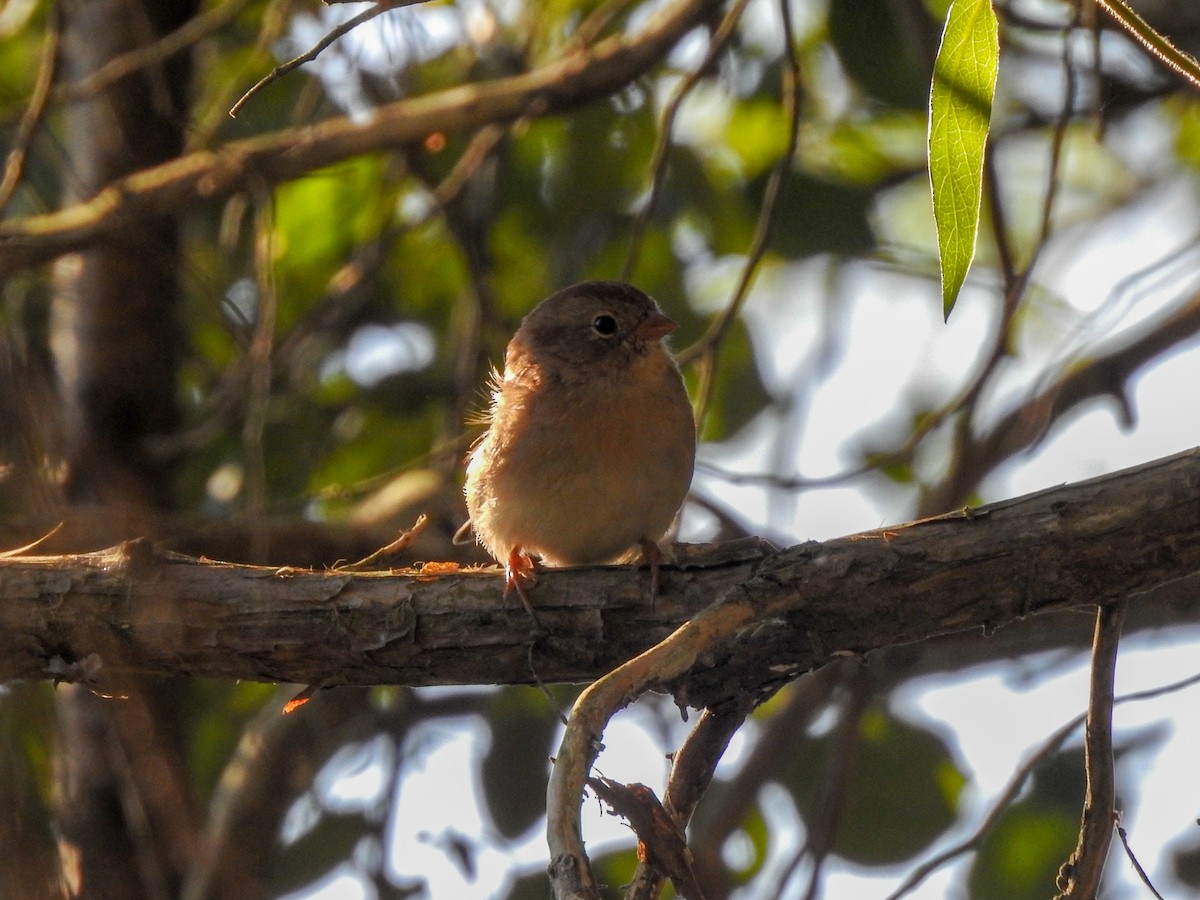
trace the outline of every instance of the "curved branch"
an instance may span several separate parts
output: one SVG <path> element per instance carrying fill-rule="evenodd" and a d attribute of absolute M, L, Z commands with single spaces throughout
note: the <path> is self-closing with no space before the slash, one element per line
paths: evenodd
<path fill-rule="evenodd" d="M 1057 489 L 1019 500 L 813 546 L 794 548 L 779 555 L 797 554 L 792 560 L 765 558 L 751 577 L 716 595 L 717 599 L 661 642 L 600 678 L 578 697 L 557 753 L 547 793 L 547 826 L 551 877 L 558 900 L 599 898 L 581 837 L 580 811 L 584 788 L 608 722 L 616 712 L 650 689 L 670 690 L 679 704 L 713 703 L 712 688 L 724 699 L 754 700 L 771 694 L 777 686 L 834 657 L 866 652 L 849 634 L 837 635 L 836 619 L 868 629 L 922 614 L 918 608 L 933 597 L 945 604 L 941 621 L 921 636 L 939 633 L 947 613 L 966 616 L 985 631 L 999 623 L 990 617 L 1003 608 L 1014 618 L 1034 612 L 1065 589 L 1098 592 L 1093 602 L 1121 601 L 1141 589 L 1114 591 L 1106 577 L 1090 569 L 1101 561 L 1089 557 L 1114 536 L 1120 512 L 1099 499 L 1115 484 L 1112 475 L 1075 486 L 1084 493 L 1069 499 Z M 1185 459 L 1198 465 L 1190 478 L 1169 477 L 1160 484 L 1153 518 L 1185 518 L 1198 528 L 1189 539 L 1170 538 L 1171 555 L 1176 558 L 1186 544 L 1197 556 L 1185 566 L 1189 575 L 1200 565 L 1200 506 L 1179 496 L 1200 489 L 1200 452 L 1192 451 L 1169 462 L 1135 470 L 1143 476 L 1163 472 Z M 981 570 L 960 557 L 949 569 L 941 566 L 953 553 L 955 523 L 982 523 L 988 539 L 975 545 Z M 878 595 L 879 582 L 865 574 L 875 562 L 895 574 L 888 596 Z M 1021 532 L 1003 536 L 992 528 L 1020 508 Z M 1097 530 L 1067 538 L 1060 531 L 1064 523 L 1089 520 Z M 836 609 L 820 603 L 809 589 L 821 583 L 837 593 Z M 1119 556 L 1122 567 L 1140 555 L 1122 539 Z M 1053 562 L 1045 553 L 1055 545 L 1067 553 Z M 774 633 L 773 623 L 787 621 L 786 634 Z M 1149 478 L 1137 477 L 1140 486 L 1152 490 Z M 1166 549 L 1159 544 L 1149 554 L 1156 557 Z M 1145 520 L 1134 531 L 1156 527 Z"/>
<path fill-rule="evenodd" d="M 613 93 L 648 72 L 688 31 L 704 22 L 719 0 L 680 0 L 654 16 L 640 34 L 616 36 L 571 53 L 528 73 L 459 87 L 383 106 L 366 123 L 342 117 L 227 144 L 216 150 L 197 151 L 113 182 L 90 200 L 52 213 L 0 223 L 0 278 L 88 244 L 129 223 L 175 212 L 190 202 L 220 199 L 243 189 L 256 178 L 272 185 L 357 155 L 376 152 L 421 139 L 434 132 L 456 133 L 525 116 L 557 113 Z"/>
<path fill-rule="evenodd" d="M 611 716 L 655 685 L 672 681 L 688 673 L 706 650 L 753 621 L 756 607 L 740 586 L 735 587 L 660 643 L 596 681 L 580 695 L 575 704 L 554 762 L 547 791 L 547 834 L 551 860 L 549 869 L 557 900 L 600 900 L 583 845 L 580 818 L 580 805 L 590 769 L 600 749 L 603 732 Z"/>

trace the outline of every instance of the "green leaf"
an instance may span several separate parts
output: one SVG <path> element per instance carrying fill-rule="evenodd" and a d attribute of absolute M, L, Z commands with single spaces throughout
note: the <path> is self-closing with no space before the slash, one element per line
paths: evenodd
<path fill-rule="evenodd" d="M 936 63 L 930 98 L 929 166 L 940 261 L 944 316 L 949 317 L 974 255 L 980 216 L 984 155 L 999 59 L 998 25 L 990 0 L 954 0 L 949 12 Z"/>
<path fill-rule="evenodd" d="M 1021 800 L 1007 808 L 984 836 L 966 878 L 970 900 L 1030 900 L 1052 896 L 1057 872 L 1074 848 L 1079 826 L 1079 811 L 1084 801 L 1085 787 L 1083 748 L 1079 746 L 1060 751 L 1038 765 L 1034 772 L 1032 782 Z"/>
<path fill-rule="evenodd" d="M 829 45 L 836 51 L 846 73 L 871 96 L 889 106 L 917 110 L 922 108 L 926 100 L 930 74 L 927 57 L 919 51 L 920 42 L 913 40 L 912 35 L 926 26 L 923 13 L 915 4 L 899 6 L 890 0 L 856 0 L 828 4 Z"/>
<path fill-rule="evenodd" d="M 874 241 L 869 218 L 873 207 L 873 195 L 857 185 L 842 183 L 798 172 L 789 172 L 784 177 L 776 209 L 776 226 L 771 233 L 770 248 L 788 258 L 799 258 L 825 253 L 846 256 L 869 253 Z M 766 180 L 765 175 L 760 181 L 765 190 Z"/>
<path fill-rule="evenodd" d="M 495 694 L 488 703 L 486 713 L 492 739 L 481 772 L 484 792 L 494 825 L 508 840 L 516 839 L 541 819 L 545 811 L 545 791 L 548 779 L 552 740 L 559 724 L 557 717 L 540 691 L 530 688 L 509 687 Z"/>
<path fill-rule="evenodd" d="M 741 160 L 745 177 L 752 179 L 771 169 L 778 159 L 787 151 L 789 140 L 789 125 L 787 117 L 774 100 L 767 98 L 753 98 L 734 105 L 730 112 L 730 117 L 726 132 L 727 144 Z"/>
<path fill-rule="evenodd" d="M 279 317 L 281 329 L 289 328 L 315 300 L 323 295 L 329 278 L 342 266 L 357 246 L 376 235 L 391 213 L 394 193 L 384 178 L 382 158 L 374 156 L 361 156 L 282 184 L 276 189 L 275 204 L 274 251 L 277 257 L 275 271 L 279 296 L 287 301 L 280 304 Z"/>
<path fill-rule="evenodd" d="M 1078 813 L 1033 802 L 1021 802 L 1005 811 L 987 836 L 971 868 L 968 883 L 971 900 L 1021 900 L 1052 896 L 1057 870 L 1074 849 L 1078 827 Z"/>
<path fill-rule="evenodd" d="M 960 797 L 966 781 L 944 739 L 932 731 L 896 717 L 883 706 L 869 708 L 862 717 L 841 801 L 838 826 L 831 849 L 844 859 L 863 866 L 886 866 L 904 862 L 928 846 L 957 821 Z M 827 814 L 828 779 L 838 753 L 837 737 L 832 732 L 800 746 L 785 785 L 795 797 L 797 808 L 809 827 L 818 827 Z"/>

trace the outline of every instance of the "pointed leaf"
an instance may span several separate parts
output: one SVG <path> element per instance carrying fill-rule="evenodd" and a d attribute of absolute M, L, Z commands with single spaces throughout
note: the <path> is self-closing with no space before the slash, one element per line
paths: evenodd
<path fill-rule="evenodd" d="M 975 250 L 981 204 L 984 154 L 999 59 L 998 25 L 990 0 L 955 0 L 951 5 L 937 59 L 930 98 L 929 165 L 940 261 L 944 316 L 948 317 L 964 281 Z"/>

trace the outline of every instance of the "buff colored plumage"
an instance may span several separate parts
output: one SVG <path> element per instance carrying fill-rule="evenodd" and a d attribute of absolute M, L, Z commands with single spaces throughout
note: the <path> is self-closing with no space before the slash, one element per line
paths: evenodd
<path fill-rule="evenodd" d="M 508 345 L 503 373 L 494 375 L 487 431 L 469 455 L 465 490 L 471 525 L 480 543 L 506 568 L 506 585 L 517 590 L 528 606 L 522 582 L 532 580 L 533 557 L 550 566 L 625 562 L 646 554 L 657 579 L 657 544 L 667 532 L 688 491 L 693 473 L 696 437 L 691 408 L 680 374 L 662 339 L 677 327 L 645 293 L 620 281 L 583 282 L 554 294 L 529 313 Z"/>

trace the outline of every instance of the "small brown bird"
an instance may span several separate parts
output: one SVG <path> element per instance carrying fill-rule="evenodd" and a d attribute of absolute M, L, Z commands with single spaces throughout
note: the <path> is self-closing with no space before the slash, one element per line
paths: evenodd
<path fill-rule="evenodd" d="M 535 580 L 533 557 L 550 566 L 631 562 L 641 554 L 652 566 L 652 592 L 657 590 L 658 545 L 684 501 L 693 475 L 696 435 L 690 403 L 680 374 L 662 339 L 677 327 L 644 292 L 619 281 L 590 281 L 571 286 L 549 297 L 528 314 L 507 347 L 503 374 L 493 372 L 487 431 L 469 455 L 465 491 L 472 529 L 485 549 L 506 568 L 506 592 L 515 589 L 532 615 L 523 582 Z"/>

